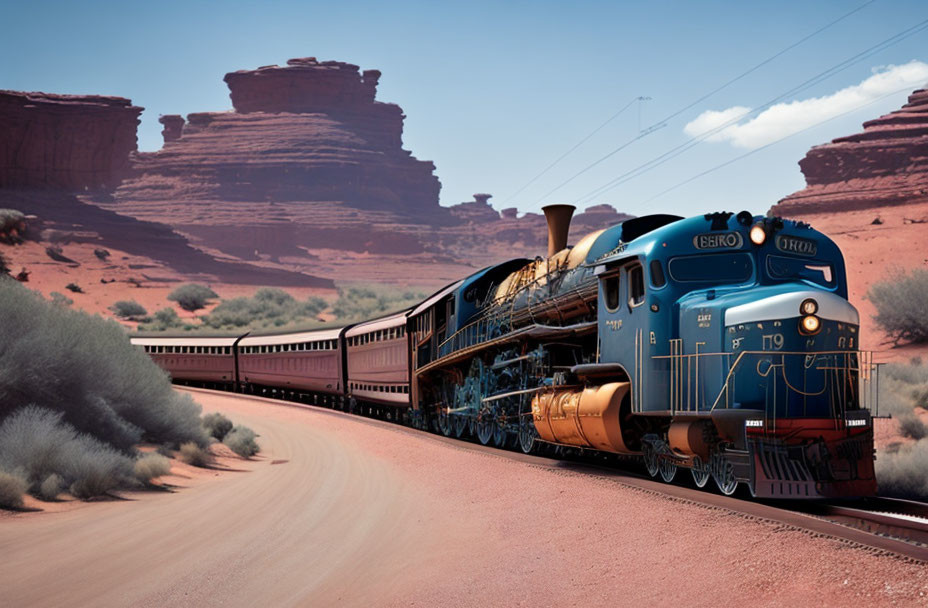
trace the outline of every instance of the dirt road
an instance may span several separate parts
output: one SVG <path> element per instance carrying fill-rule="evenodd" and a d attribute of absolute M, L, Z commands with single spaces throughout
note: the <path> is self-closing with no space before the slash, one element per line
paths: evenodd
<path fill-rule="evenodd" d="M 216 479 L 195 483 L 172 494 L 147 494 L 135 500 L 92 504 L 62 513 L 24 514 L 0 518 L 0 606 L 279 606 L 302 605 L 526 606 L 755 605 L 848 605 L 928 605 L 928 579 L 922 566 L 780 525 L 632 489 L 614 481 L 480 453 L 409 432 L 331 412 L 287 407 L 233 396 L 196 393 L 206 410 L 219 410 L 261 433 L 262 457 Z"/>

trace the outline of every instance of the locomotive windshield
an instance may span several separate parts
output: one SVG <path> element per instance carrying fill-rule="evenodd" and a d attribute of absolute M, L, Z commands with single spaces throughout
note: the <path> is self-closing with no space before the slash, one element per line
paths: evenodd
<path fill-rule="evenodd" d="M 740 283 L 750 280 L 753 275 L 754 265 L 752 256 L 746 252 L 733 253 L 708 254 L 676 257 L 671 259 L 668 265 L 670 277 L 677 282 L 722 284 L 727 283 Z"/>
<path fill-rule="evenodd" d="M 806 280 L 825 287 L 833 287 L 835 283 L 835 277 L 832 264 L 826 262 L 814 260 L 808 260 L 772 255 L 768 255 L 767 260 L 767 271 L 771 278 L 782 280 Z"/>

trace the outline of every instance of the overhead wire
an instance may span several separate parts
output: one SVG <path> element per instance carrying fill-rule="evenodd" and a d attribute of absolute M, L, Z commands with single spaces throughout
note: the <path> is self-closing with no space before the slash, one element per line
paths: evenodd
<path fill-rule="evenodd" d="M 543 176 L 561 161 L 577 149 L 627 110 L 641 98 L 635 97 L 614 114 L 596 128 L 576 144 L 560 156 L 511 195 L 505 199 L 507 202 L 513 199 Z"/>
<path fill-rule="evenodd" d="M 533 208 L 542 202 L 549 196 L 578 177 L 644 137 L 666 126 L 666 122 L 676 117 L 747 76 L 791 50 L 867 7 L 877 0 L 869 0 L 826 24 L 722 84 L 641 131 L 635 136 L 607 154 L 584 168 L 545 194 L 528 208 Z M 513 195 L 507 198 L 507 201 L 514 198 L 577 147 L 577 145 L 561 157 Z"/>
<path fill-rule="evenodd" d="M 743 113 L 674 147 L 660 155 L 616 177 L 573 201 L 575 205 L 586 202 L 605 193 L 626 182 L 647 172 L 685 152 L 710 137 L 752 115 L 757 114 L 787 97 L 803 91 L 896 44 L 927 29 L 928 29 L 928 18 L 837 64 L 757 107 Z"/>

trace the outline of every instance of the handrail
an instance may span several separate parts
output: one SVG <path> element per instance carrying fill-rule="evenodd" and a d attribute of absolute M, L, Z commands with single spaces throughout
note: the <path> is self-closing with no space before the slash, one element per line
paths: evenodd
<path fill-rule="evenodd" d="M 807 351 L 787 351 L 751 350 L 731 352 L 682 353 L 682 339 L 670 340 L 670 355 L 652 355 L 654 360 L 669 360 L 669 387 L 670 409 L 672 413 L 710 413 L 718 409 L 729 409 L 733 395 L 733 384 L 739 369 L 743 369 L 744 360 L 752 356 L 770 358 L 771 364 L 765 373 L 755 370 L 759 376 L 766 377 L 772 372 L 781 378 L 786 389 L 804 397 L 814 397 L 824 394 L 828 389 L 828 380 L 824 381 L 822 389 L 817 391 L 795 386 L 787 376 L 785 358 L 789 356 L 802 356 L 806 358 L 804 370 L 809 370 L 820 357 L 825 367 L 814 367 L 815 370 L 839 375 L 833 379 L 840 382 L 842 391 L 848 391 L 847 383 L 853 381 L 850 374 L 856 373 L 857 388 L 855 392 L 859 406 L 877 413 L 879 400 L 872 387 L 873 370 L 878 370 L 878 364 L 872 363 L 872 353 L 868 351 L 851 350 Z M 693 404 L 689 400 L 693 390 L 706 380 L 698 377 L 704 367 L 699 365 L 700 358 L 726 357 L 728 361 L 723 382 L 710 407 L 701 407 L 704 402 L 697 390 Z M 824 361 L 830 357 L 841 357 L 843 361 Z M 844 392 L 838 403 L 844 403 L 848 397 Z M 692 376 L 695 367 L 696 378 Z"/>

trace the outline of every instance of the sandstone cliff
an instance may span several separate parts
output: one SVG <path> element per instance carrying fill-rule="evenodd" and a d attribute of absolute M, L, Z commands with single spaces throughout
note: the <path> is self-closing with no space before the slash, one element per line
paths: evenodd
<path fill-rule="evenodd" d="M 783 198 L 771 211 L 778 215 L 788 216 L 833 211 L 843 211 L 928 202 L 928 90 L 915 90 L 901 109 L 865 123 L 863 132 L 834 140 L 830 143 L 813 147 L 799 164 L 807 183 L 807 188 Z"/>
<path fill-rule="evenodd" d="M 113 188 L 126 176 L 129 168 L 129 154 L 137 149 L 136 131 L 143 108 L 132 105 L 130 100 L 118 97 L 63 95 L 30 92 L 0 91 L 0 188 L 20 187 L 76 190 Z"/>

